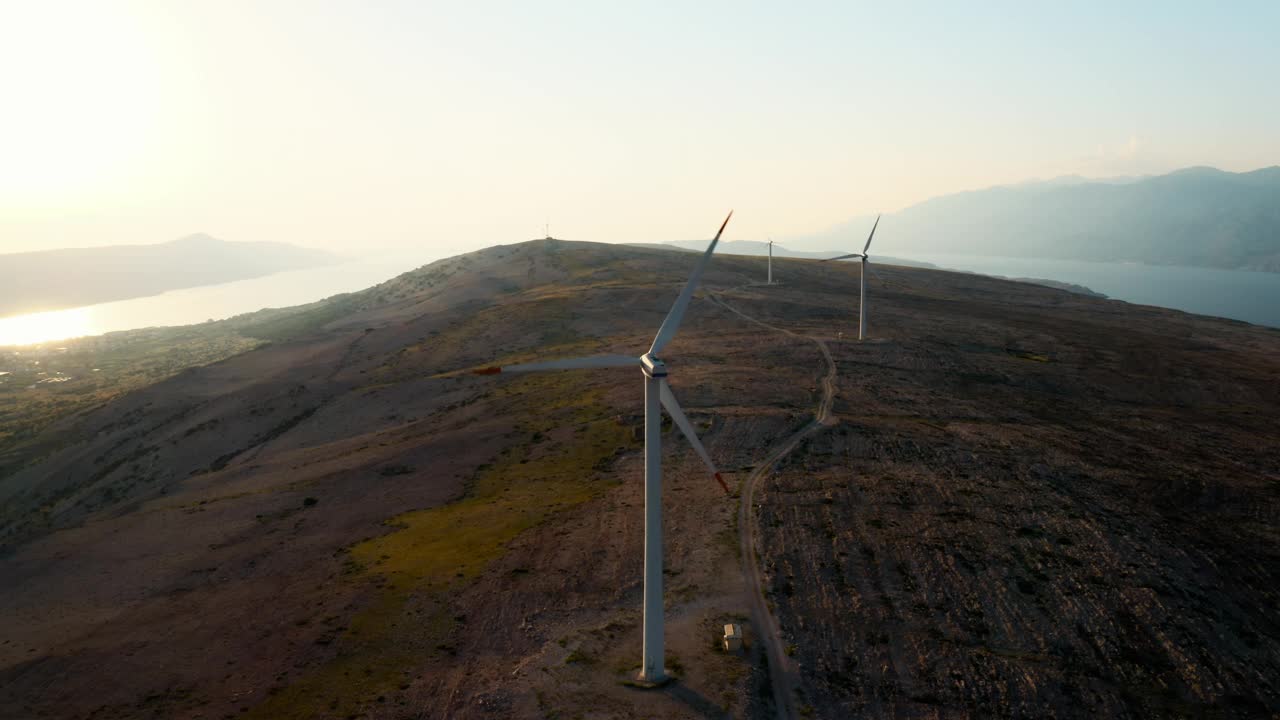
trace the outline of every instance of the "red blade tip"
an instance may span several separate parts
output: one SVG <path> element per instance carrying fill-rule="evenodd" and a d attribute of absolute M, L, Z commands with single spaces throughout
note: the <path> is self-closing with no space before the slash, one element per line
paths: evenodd
<path fill-rule="evenodd" d="M 732 216 L 733 212 L 734 211 L 730 210 L 728 215 L 725 219 L 716 235 L 717 238 L 719 238 Z"/>
<path fill-rule="evenodd" d="M 482 375 L 490 375 L 497 374 L 501 373 L 501 367 L 494 366 L 496 367 L 489 367 L 477 369 L 472 371 L 473 374 Z"/>
<path fill-rule="evenodd" d="M 721 486 L 726 494 L 731 494 L 729 488 L 719 472 L 715 472 L 714 476 L 717 481 Z"/>

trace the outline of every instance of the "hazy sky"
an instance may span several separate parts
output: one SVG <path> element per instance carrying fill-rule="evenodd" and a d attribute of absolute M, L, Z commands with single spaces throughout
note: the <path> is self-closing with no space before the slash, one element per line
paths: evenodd
<path fill-rule="evenodd" d="M 781 237 L 818 230 L 855 215 L 899 208 L 937 194 L 1036 177 L 1157 173 L 1197 163 L 1238 171 L 1280 163 L 1279 3 L 912 3 L 908 10 L 895 3 L 301 2 L 254 0 L 60 3 L 50 0 L 0 0 L 0 252 L 78 245 L 162 241 L 200 230 L 231 240 L 283 240 L 338 250 L 419 243 L 462 249 L 538 236 L 546 219 L 556 237 L 642 242 L 709 236 L 727 209 L 736 208 L 733 238 Z"/>

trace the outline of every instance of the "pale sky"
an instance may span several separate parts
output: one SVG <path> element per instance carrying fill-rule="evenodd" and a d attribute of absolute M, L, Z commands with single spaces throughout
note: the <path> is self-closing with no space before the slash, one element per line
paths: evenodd
<path fill-rule="evenodd" d="M 338 250 L 415 245 L 462 250 L 539 236 L 546 220 L 557 237 L 609 241 L 692 239 L 711 235 L 729 207 L 737 210 L 729 237 L 751 239 L 813 232 L 854 216 L 894 210 L 935 195 L 1038 177 L 1148 174 L 1204 163 L 1235 172 L 1280 163 L 1280 3 L 910 3 L 778 3 L 153 1 L 147 2 L 0 0 L 0 252 L 106 244 L 160 242 L 197 231 L 232 240 L 278 240 Z"/>

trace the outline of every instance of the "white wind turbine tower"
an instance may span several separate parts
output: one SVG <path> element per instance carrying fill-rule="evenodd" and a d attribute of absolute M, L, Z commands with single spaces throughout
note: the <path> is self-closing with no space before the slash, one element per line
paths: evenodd
<path fill-rule="evenodd" d="M 689 278 L 659 329 L 649 350 L 638 358 L 626 355 L 607 355 L 555 360 L 486 368 L 473 371 L 477 374 L 486 374 L 640 366 L 644 376 L 645 415 L 644 420 L 645 456 L 644 479 L 645 513 L 643 611 L 643 640 L 641 681 L 657 683 L 665 679 L 664 660 L 664 620 L 662 556 L 661 469 L 661 407 L 665 409 L 728 495 L 729 490 L 669 388 L 667 367 L 658 355 L 675 335 L 702 275 L 731 216 L 730 212 Z"/>
<path fill-rule="evenodd" d="M 772 275 L 772 252 L 773 242 L 770 237 L 768 244 L 768 265 L 767 284 L 773 284 Z"/>
<path fill-rule="evenodd" d="M 828 260 L 839 260 L 853 258 L 861 258 L 860 273 L 860 294 L 858 336 L 859 341 L 864 338 L 866 323 L 866 283 L 865 274 L 868 257 L 867 253 L 880 218 L 879 214 L 866 242 L 862 253 L 853 253 L 827 259 Z"/>

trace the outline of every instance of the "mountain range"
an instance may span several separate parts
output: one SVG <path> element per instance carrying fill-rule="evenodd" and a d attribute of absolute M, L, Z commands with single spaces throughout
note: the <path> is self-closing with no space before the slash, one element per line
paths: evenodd
<path fill-rule="evenodd" d="M 1227 172 L 1207 167 L 1188 168 L 1159 176 L 1097 180 L 1072 177 L 1002 186 L 935 197 L 897 212 L 885 214 L 877 235 L 884 248 L 900 251 L 988 255 L 1195 266 L 1280 272 L 1280 165 L 1242 173 Z M 858 217 L 818 233 L 784 238 L 790 246 L 818 249 L 859 246 L 875 217 Z"/>
<path fill-rule="evenodd" d="M 233 281 L 338 262 L 338 258 L 326 252 L 279 242 L 234 242 L 221 240 L 205 234 L 193 234 L 170 242 L 146 245 L 121 245 L 92 248 L 71 248 L 0 255 L 0 317 L 72 307 L 152 295 L 171 290 Z"/>

